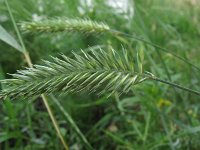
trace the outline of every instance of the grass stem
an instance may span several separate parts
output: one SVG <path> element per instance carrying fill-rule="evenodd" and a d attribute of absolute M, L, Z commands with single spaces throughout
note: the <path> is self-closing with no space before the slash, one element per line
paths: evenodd
<path fill-rule="evenodd" d="M 58 125 L 54 116 L 50 107 L 49 106 L 48 101 L 45 95 L 43 93 L 41 96 L 44 103 L 46 107 L 48 112 L 53 124 L 56 131 L 63 145 L 66 150 L 70 150 L 69 149 L 66 143 L 65 142 L 63 137 L 61 133 Z"/>
<path fill-rule="evenodd" d="M 9 5 L 7 0 L 5 0 L 6 6 L 8 10 L 10 16 L 16 32 L 17 34 L 17 36 L 23 49 L 23 54 L 27 63 L 29 67 L 33 67 L 30 56 L 25 47 L 25 45 L 21 36 L 18 28 L 16 24 L 15 20 L 13 16 Z M 59 127 L 54 116 L 50 107 L 48 103 L 47 99 L 46 99 L 44 94 L 41 95 L 41 96 L 49 114 L 55 129 L 63 145 L 66 150 L 70 150 L 69 149 L 63 138 L 59 129 Z"/>
<path fill-rule="evenodd" d="M 70 115 L 63 107 L 56 98 L 52 95 L 50 95 L 51 100 L 54 102 L 54 103 L 59 109 L 61 111 L 63 115 L 66 119 L 70 125 L 79 137 L 81 141 L 85 144 L 85 147 L 89 150 L 94 150 L 91 145 L 83 134 L 78 127 Z"/>
<path fill-rule="evenodd" d="M 188 91 L 189 92 L 200 96 L 200 92 L 196 91 L 186 87 L 184 87 L 178 84 L 164 80 L 156 77 L 149 77 L 152 79 L 156 81 L 158 81 L 169 85 L 183 90 L 186 91 Z"/>

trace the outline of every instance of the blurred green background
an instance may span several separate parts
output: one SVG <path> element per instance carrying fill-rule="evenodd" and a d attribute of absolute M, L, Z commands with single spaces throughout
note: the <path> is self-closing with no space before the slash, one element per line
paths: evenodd
<path fill-rule="evenodd" d="M 64 108 L 72 117 L 77 125 L 94 149 L 99 150 L 200 150 L 200 97 L 194 95 L 190 93 L 176 89 L 160 83 L 148 81 L 133 88 L 129 94 L 118 97 L 117 95 L 109 98 L 86 94 L 64 95 L 57 97 Z M 7 0 L 16 22 L 38 20 L 42 20 L 53 17 L 88 18 L 92 20 L 105 22 L 113 29 L 140 37 L 159 45 L 180 56 L 187 59 L 195 65 L 200 67 L 200 57 L 199 53 L 200 39 L 200 0 L 194 0 L 92 0 L 50 0 L 46 1 L 42 0 Z M 59 33 L 57 34 L 42 34 L 38 35 L 28 34 L 22 34 L 22 38 L 27 49 L 34 64 L 42 64 L 41 59 L 50 59 L 50 56 L 58 56 L 61 52 L 71 57 L 71 50 L 77 52 L 81 49 L 85 50 L 89 47 L 94 47 L 99 46 L 105 49 L 112 47 L 118 51 L 122 51 L 122 46 L 135 56 L 137 46 L 141 44 L 144 48 L 145 59 L 144 68 L 162 78 L 200 91 L 200 72 L 169 54 L 164 53 L 158 49 L 127 37 L 114 37 L 108 34 L 86 36 L 78 33 L 74 34 Z M 36 150 L 45 149 L 60 150 L 64 148 L 57 136 L 43 102 L 39 98 L 33 101 L 4 101 L 0 103 L 0 149 L 5 150 L 31 149 Z M 0 40 L 0 79 L 11 78 L 7 73 L 14 73 L 18 70 L 27 66 L 26 62 L 22 54 L 12 47 Z M 81 150 L 87 149 L 80 139 L 63 116 L 58 107 L 53 104 L 49 98 L 50 104 L 60 127 L 61 131 L 71 150 Z M 0 0 L 0 25 L 15 39 L 19 41 L 4 0 Z"/>

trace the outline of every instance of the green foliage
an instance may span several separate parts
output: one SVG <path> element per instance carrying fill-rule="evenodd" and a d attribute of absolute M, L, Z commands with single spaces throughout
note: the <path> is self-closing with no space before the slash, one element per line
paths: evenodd
<path fill-rule="evenodd" d="M 85 58 L 83 53 L 80 54 L 80 48 L 92 55 L 92 52 L 88 51 L 88 46 L 93 47 L 102 46 L 109 55 L 111 46 L 117 50 L 117 55 L 124 59 L 125 55 L 121 50 L 121 44 L 127 49 L 130 64 L 134 64 L 134 71 L 139 73 L 140 66 L 136 63 L 137 59 L 136 50 L 144 49 L 143 72 L 148 71 L 168 81 L 175 82 L 190 88 L 199 90 L 199 78 L 200 72 L 171 54 L 172 53 L 190 62 L 194 66 L 200 66 L 199 61 L 199 50 L 200 22 L 199 18 L 200 14 L 199 4 L 199 0 L 179 0 L 175 1 L 167 0 L 142 0 L 133 2 L 129 0 L 126 6 L 127 10 L 121 11 L 119 0 L 111 6 L 107 0 L 95 0 L 91 2 L 91 5 L 85 1 L 75 0 L 57 0 L 53 1 L 31 0 L 21 0 L 19 1 L 8 1 L 12 12 L 16 22 L 27 21 L 34 22 L 37 20 L 45 20 L 47 18 L 54 18 L 66 16 L 68 18 L 89 18 L 89 20 L 100 22 L 102 21 L 109 25 L 109 32 L 114 29 L 159 45 L 170 53 L 162 53 L 159 49 L 142 42 L 138 44 L 138 40 L 119 34 L 104 34 L 96 37 L 94 32 L 91 34 L 74 34 L 42 34 L 23 34 L 22 38 L 34 64 L 42 64 L 41 59 L 48 60 L 50 55 L 55 57 L 49 62 L 58 64 L 54 60 L 58 56 L 60 60 L 65 61 L 62 57 L 57 55 L 60 53 L 77 61 L 76 57 L 71 55 L 72 49 L 79 56 Z M 95 95 L 86 93 L 87 94 L 64 94 L 58 97 L 61 105 L 57 105 L 50 97 L 48 97 L 50 105 L 52 108 L 63 135 L 69 145 L 70 149 L 86 149 L 87 142 L 82 142 L 86 138 L 94 149 L 101 150 L 107 149 L 126 150 L 167 150 L 171 149 L 182 150 L 199 150 L 200 127 L 200 110 L 199 97 L 190 93 L 175 89 L 160 83 L 148 80 L 144 83 L 135 85 L 130 88 L 128 94 L 118 97 L 122 90 L 118 89 L 116 93 L 108 98 L 103 96 L 99 97 Z M 47 149 L 59 150 L 64 149 L 54 130 L 47 112 L 40 98 L 27 98 L 26 104 L 25 102 L 5 100 L 0 105 L 0 149 L 13 150 L 23 149 L 27 150 L 36 149 L 40 150 Z M 10 46 L 0 40 L 0 76 L 3 81 L 5 75 L 6 80 L 13 77 L 5 73 L 11 74 L 27 66 L 21 52 L 16 51 Z M 9 16 L 4 0 L 0 0 L 0 25 L 13 37 L 17 37 L 13 24 Z M 68 113 L 74 121 L 70 124 L 64 110 Z M 98 54 L 101 52 L 96 48 Z M 127 0 L 123 0 L 124 5 Z M 71 126 L 74 122 L 75 126 Z"/>

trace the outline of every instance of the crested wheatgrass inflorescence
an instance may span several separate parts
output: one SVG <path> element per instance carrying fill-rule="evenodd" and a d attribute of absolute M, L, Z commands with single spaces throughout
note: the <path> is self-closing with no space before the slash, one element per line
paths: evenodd
<path fill-rule="evenodd" d="M 109 26 L 104 23 L 100 22 L 93 21 L 88 19 L 78 19 L 60 18 L 56 18 L 52 19 L 49 19 L 45 20 L 28 22 L 24 22 L 20 23 L 21 30 L 25 32 L 34 33 L 47 33 L 62 32 L 66 31 L 67 32 L 78 32 L 86 34 L 90 34 L 94 33 L 97 34 L 105 32 L 109 30 L 110 29 Z"/>
<path fill-rule="evenodd" d="M 76 93 L 82 91 L 86 91 L 93 92 L 99 94 L 107 93 L 111 94 L 116 91 L 118 91 L 121 93 L 125 93 L 130 90 L 131 86 L 139 83 L 146 79 L 134 71 L 133 62 L 130 61 L 126 52 L 121 57 L 116 51 L 112 50 L 112 53 L 108 54 L 103 50 L 99 48 L 99 51 L 91 51 L 87 53 L 83 51 L 82 52 L 83 55 L 79 55 L 74 52 L 74 60 L 62 54 L 62 59 L 52 57 L 53 61 L 52 62 L 44 61 L 44 65 L 35 65 L 34 68 L 28 68 L 25 70 L 18 71 L 16 74 L 11 74 L 15 79 L 8 79 L 3 81 L 7 86 L 0 94 L 0 95 L 4 97 L 8 96 L 12 98 L 37 96 L 43 93 L 47 93 L 48 94 L 54 92 L 58 93 L 62 92 L 69 93 Z"/>
<path fill-rule="evenodd" d="M 4 99 L 8 97 L 15 99 L 16 98 L 25 98 L 29 97 L 38 96 L 43 93 L 47 94 L 54 93 L 75 93 L 82 92 L 86 91 L 90 93 L 96 93 L 100 95 L 108 92 L 109 96 L 115 92 L 126 93 L 130 90 L 132 86 L 140 83 L 148 79 L 149 79 L 164 83 L 178 88 L 195 94 L 200 95 L 199 91 L 195 91 L 185 87 L 158 78 L 149 72 L 136 72 L 133 63 L 125 50 L 123 55 L 119 55 L 113 48 L 111 53 L 107 53 L 103 50 L 99 48 L 99 51 L 92 50 L 86 53 L 87 52 L 82 51 L 83 55 L 79 55 L 74 52 L 74 59 L 68 57 L 62 54 L 61 59 L 59 58 L 52 57 L 52 62 L 48 61 L 44 61 L 44 65 L 36 65 L 32 68 L 28 68 L 25 70 L 19 70 L 16 74 L 12 74 L 13 79 L 8 79 L 0 81 L 6 85 L 4 89 L 0 93 L 0 99 Z M 138 66 L 141 66 L 139 63 Z"/>

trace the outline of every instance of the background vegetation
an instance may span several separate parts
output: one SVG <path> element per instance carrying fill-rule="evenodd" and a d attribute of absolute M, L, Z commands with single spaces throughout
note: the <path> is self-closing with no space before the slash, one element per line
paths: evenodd
<path fill-rule="evenodd" d="M 70 114 L 75 123 L 93 148 L 99 150 L 113 149 L 122 150 L 162 150 L 166 149 L 179 150 L 200 150 L 200 108 L 199 97 L 188 92 L 182 91 L 160 83 L 149 81 L 135 86 L 129 94 L 120 96 L 117 94 L 108 98 L 103 96 L 99 97 L 94 94 L 82 94 L 64 95 L 57 97 L 49 97 L 48 99 L 59 126 L 62 134 L 71 150 L 88 149 L 88 146 L 82 140 L 63 114 L 59 106 L 54 104 L 53 99 L 57 98 L 66 111 Z M 56 0 L 52 1 L 32 0 L 22 0 L 18 1 L 10 0 L 8 2 L 16 22 L 45 19 L 53 17 L 86 18 L 97 21 L 102 21 L 106 23 L 112 28 L 148 40 L 165 48 L 169 51 L 188 60 L 193 64 L 200 67 L 199 60 L 200 17 L 200 4 L 198 0 L 135 0 L 134 2 L 130 0 L 121 0 L 124 6 L 122 9 L 120 1 L 104 0 L 87 1 Z M 200 79 L 199 80 L 200 71 L 191 67 L 168 53 L 164 53 L 160 50 L 146 44 L 124 36 L 112 36 L 108 34 L 97 35 L 70 34 L 61 33 L 57 34 L 22 34 L 22 38 L 27 49 L 34 64 L 42 64 L 41 59 L 51 59 L 50 55 L 57 57 L 61 52 L 70 57 L 72 50 L 78 53 L 82 48 L 85 52 L 90 47 L 102 47 L 105 49 L 112 47 L 120 52 L 122 50 L 122 46 L 135 57 L 138 45 L 143 47 L 145 56 L 144 65 L 145 70 L 149 71 L 164 79 L 174 82 L 199 91 Z M 41 97 L 34 100 L 18 101 L 5 100 L 0 105 L 0 149 L 10 150 L 11 149 L 48 149 L 57 150 L 64 149 L 52 125 L 51 120 L 41 99 Z M 11 78 L 7 73 L 14 73 L 18 70 L 27 66 L 24 56 L 15 49 L 4 42 L 0 40 L 0 79 Z M 18 41 L 19 41 L 4 0 L 0 0 L 0 25 Z"/>

